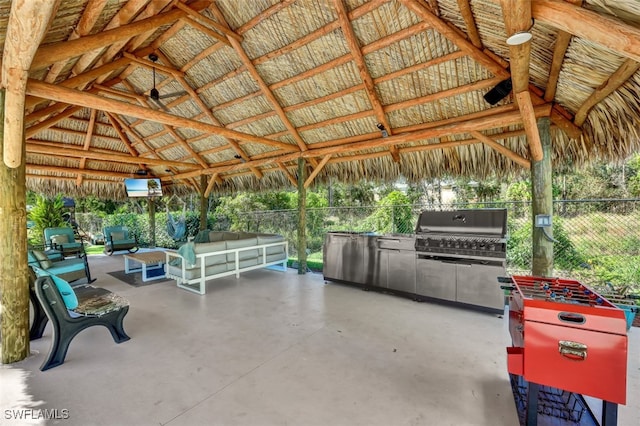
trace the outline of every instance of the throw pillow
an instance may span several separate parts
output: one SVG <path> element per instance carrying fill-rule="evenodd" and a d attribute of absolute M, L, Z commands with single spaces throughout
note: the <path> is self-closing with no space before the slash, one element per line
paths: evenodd
<path fill-rule="evenodd" d="M 49 259 L 45 253 L 39 250 L 33 250 L 32 252 L 39 264 L 42 269 L 48 269 L 52 266 L 52 262 Z"/>
<path fill-rule="evenodd" d="M 70 243 L 68 235 L 53 235 L 55 236 L 51 236 L 51 242 L 55 245 L 60 245 Z"/>
<path fill-rule="evenodd" d="M 117 232 L 111 232 L 110 234 L 112 238 L 114 241 L 123 240 L 125 239 L 125 233 L 121 231 Z"/>
<path fill-rule="evenodd" d="M 67 309 L 72 310 L 78 308 L 78 300 L 76 295 L 70 284 L 66 281 L 59 277 L 55 275 L 50 275 L 62 297 L 64 302 Z"/>

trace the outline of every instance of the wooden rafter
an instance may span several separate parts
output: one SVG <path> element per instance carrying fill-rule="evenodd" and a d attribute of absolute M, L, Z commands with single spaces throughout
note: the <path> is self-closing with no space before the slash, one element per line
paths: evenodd
<path fill-rule="evenodd" d="M 48 119 L 38 123 L 29 127 L 25 131 L 25 137 L 28 138 L 32 137 L 36 135 L 40 132 L 44 130 L 48 129 L 63 120 L 71 116 L 77 112 L 83 109 L 83 107 L 76 106 L 62 105 L 68 107 L 63 111 L 56 115 Z"/>
<path fill-rule="evenodd" d="M 539 161 L 543 159 L 543 151 L 537 124 L 537 117 L 531 101 L 531 94 L 527 91 L 523 91 L 515 95 L 522 118 L 524 127 L 527 134 L 532 159 Z"/>
<path fill-rule="evenodd" d="M 228 38 L 232 38 L 239 42 L 243 42 L 243 38 L 241 35 L 237 34 L 231 30 L 225 22 L 219 23 L 206 18 L 197 11 L 190 7 L 178 1 L 174 5 L 178 8 L 186 12 L 189 17 L 200 23 L 205 26 L 211 26 Z"/>
<path fill-rule="evenodd" d="M 572 36 L 570 33 L 560 30 L 557 35 L 556 41 L 554 45 L 554 51 L 547 84 L 544 96 L 545 101 L 549 102 L 554 100 L 557 88 L 557 84 L 564 59 L 565 54 L 571 40 Z M 583 0 L 566 0 L 576 5 L 581 5 Z"/>
<path fill-rule="evenodd" d="M 195 102 L 202 112 L 214 125 L 222 127 L 222 125 L 212 112 L 196 92 L 188 83 L 183 76 L 175 75 L 175 77 L 179 84 L 186 90 L 189 95 L 191 100 Z M 228 138 L 225 138 L 234 151 L 238 154 L 243 161 L 249 161 L 250 159 L 246 153 L 240 146 L 236 140 Z M 252 167 L 252 171 L 258 179 L 264 177 L 258 168 Z M 162 58 L 164 62 L 169 62 L 168 58 L 160 52 L 158 54 L 160 58 Z"/>
<path fill-rule="evenodd" d="M 579 108 L 575 115 L 574 122 L 576 125 L 581 126 L 585 121 L 590 110 L 601 101 L 615 91 L 640 69 L 640 62 L 636 62 L 635 60 L 627 59 L 602 85 L 595 90 Z"/>
<path fill-rule="evenodd" d="M 168 132 L 179 144 L 181 148 L 187 152 L 191 158 L 195 159 L 202 167 L 207 167 L 208 165 L 204 159 L 177 133 L 172 127 L 165 123 L 160 123 Z M 150 108 L 149 102 L 145 99 L 140 102 L 141 105 L 145 107 Z M 128 89 L 133 91 L 133 87 L 126 81 L 122 82 Z"/>
<path fill-rule="evenodd" d="M 141 11 L 143 9 L 147 2 L 146 0 L 128 0 L 126 7 L 120 8 L 111 20 L 103 29 L 103 31 L 107 31 L 119 28 L 133 21 L 133 20 Z M 72 72 L 77 75 L 83 72 L 91 66 L 102 53 L 101 49 L 91 51 L 87 52 L 80 56 L 73 67 Z M 118 51 L 129 38 L 126 38 L 122 40 L 114 41 L 117 46 Z"/>
<path fill-rule="evenodd" d="M 465 23 L 467 30 L 467 34 L 472 44 L 477 48 L 482 49 L 483 46 L 470 5 L 469 0 L 457 0 L 458 6 L 462 17 Z"/>
<path fill-rule="evenodd" d="M 296 142 L 300 150 L 303 151 L 307 149 L 306 144 L 299 134 L 297 130 L 292 124 L 273 93 L 257 70 L 242 46 L 236 38 L 228 37 L 232 46 L 246 68 L 261 89 L 265 97 L 276 112 L 280 119 Z M 210 4 L 209 9 L 214 15 L 225 27 L 230 28 L 223 15 L 214 2 Z"/>
<path fill-rule="evenodd" d="M 68 38 L 68 40 L 73 40 L 88 35 L 98 20 L 108 0 L 90 0 L 87 4 L 83 13 L 78 23 Z M 63 60 L 55 63 L 50 67 L 44 79 L 45 82 L 50 83 L 54 83 L 60 73 L 66 65 L 66 61 Z"/>
<path fill-rule="evenodd" d="M 69 41 L 54 43 L 43 46 L 37 51 L 32 64 L 32 70 L 37 70 L 56 62 L 69 59 L 103 47 L 108 46 L 119 41 L 125 40 L 161 26 L 172 23 L 184 16 L 185 12 L 178 10 L 171 10 L 171 11 L 159 14 L 153 17 L 122 26 L 117 28 Z M 209 2 L 200 0 L 198 3 L 202 8 Z"/>
<path fill-rule="evenodd" d="M 383 129 L 387 131 L 388 135 L 392 135 L 393 131 L 384 111 L 376 91 L 374 83 L 369 71 L 352 27 L 342 0 L 334 0 L 334 5 L 342 31 L 362 81 L 368 98 L 379 126 L 383 126 Z M 389 149 L 395 163 L 401 161 L 396 147 L 394 146 Z"/>
<path fill-rule="evenodd" d="M 507 71 L 489 57 L 481 50 L 475 46 L 462 35 L 453 29 L 427 8 L 419 0 L 399 0 L 403 5 L 412 11 L 423 20 L 429 23 L 441 34 L 450 40 L 477 62 L 483 65 L 495 75 L 499 77 L 505 78 L 509 75 Z"/>
<path fill-rule="evenodd" d="M 97 111 L 92 109 L 91 112 L 89 122 L 84 142 L 83 149 L 84 151 L 88 151 L 90 147 L 93 134 L 95 127 Z M 76 186 L 82 186 L 83 175 L 82 173 L 78 173 L 76 184 Z M 81 170 L 85 168 L 86 162 L 86 157 L 82 157 L 80 161 L 79 168 Z"/>

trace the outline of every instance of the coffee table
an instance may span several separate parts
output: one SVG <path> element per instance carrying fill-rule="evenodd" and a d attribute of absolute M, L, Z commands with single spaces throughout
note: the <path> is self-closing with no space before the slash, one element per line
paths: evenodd
<path fill-rule="evenodd" d="M 124 254 L 125 266 L 125 272 L 126 274 L 138 272 L 142 272 L 142 282 L 166 278 L 165 277 L 164 265 L 166 261 L 166 256 L 164 251 L 149 251 L 145 252 L 141 252 L 128 254 Z M 152 271 L 162 269 L 161 274 L 160 272 L 149 275 L 148 272 Z"/>

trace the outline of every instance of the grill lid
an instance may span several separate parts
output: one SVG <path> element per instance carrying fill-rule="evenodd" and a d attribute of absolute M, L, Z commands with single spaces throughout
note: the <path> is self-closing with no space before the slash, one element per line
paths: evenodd
<path fill-rule="evenodd" d="M 507 223 L 507 209 L 470 209 L 468 210 L 440 211 L 424 211 L 421 213 L 416 226 L 416 234 L 450 234 L 474 236 L 474 235 L 483 236 L 503 237 L 506 235 Z"/>

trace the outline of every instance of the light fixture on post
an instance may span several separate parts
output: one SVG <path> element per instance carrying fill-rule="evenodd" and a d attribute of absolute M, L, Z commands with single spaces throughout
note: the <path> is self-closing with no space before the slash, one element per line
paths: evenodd
<path fill-rule="evenodd" d="M 534 21 L 532 18 L 531 22 L 531 26 L 527 30 L 521 31 L 516 32 L 510 36 L 506 39 L 506 43 L 511 46 L 515 46 L 523 44 L 530 41 L 532 38 L 532 34 L 530 31 L 534 25 Z"/>
<path fill-rule="evenodd" d="M 377 123 L 376 126 L 381 132 L 383 138 L 385 138 L 389 136 L 388 132 L 385 127 L 382 123 Z"/>

